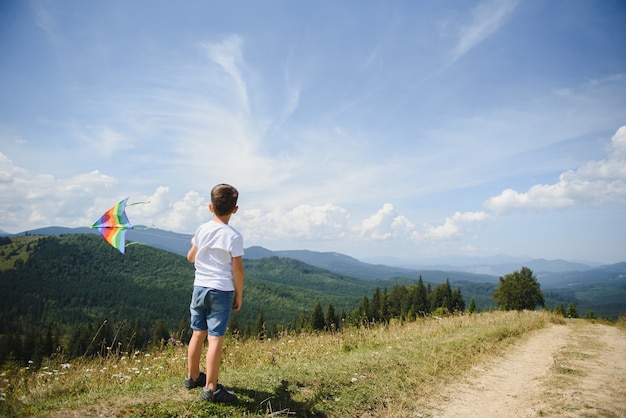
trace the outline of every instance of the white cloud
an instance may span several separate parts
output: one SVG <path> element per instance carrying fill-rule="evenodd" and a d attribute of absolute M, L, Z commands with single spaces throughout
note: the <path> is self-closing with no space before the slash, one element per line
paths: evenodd
<path fill-rule="evenodd" d="M 233 225 L 241 231 L 248 242 L 259 245 L 276 241 L 280 242 L 293 241 L 328 241 L 339 240 L 357 245 L 367 245 L 386 242 L 405 248 L 424 243 L 444 242 L 462 236 L 471 225 L 484 221 L 490 216 L 484 212 L 457 212 L 452 216 L 446 218 L 443 225 L 439 226 L 426 225 L 424 232 L 418 231 L 414 223 L 404 215 L 399 214 L 391 203 L 386 203 L 376 213 L 355 222 L 349 211 L 344 208 L 331 204 L 313 206 L 309 205 L 301 205 L 289 210 L 276 209 L 266 212 L 260 209 L 242 210 L 235 215 L 232 221 Z"/>
<path fill-rule="evenodd" d="M 410 235 L 414 228 L 414 224 L 405 217 L 401 215 L 399 215 L 391 203 L 386 203 L 377 213 L 363 220 L 359 226 L 355 228 L 361 238 L 375 241 L 386 240 L 396 237 Z"/>
<path fill-rule="evenodd" d="M 343 238 L 347 232 L 350 216 L 347 210 L 332 204 L 325 204 L 321 205 L 300 205 L 290 210 L 276 209 L 265 213 L 259 209 L 243 210 L 237 213 L 233 219 L 233 224 L 240 225 L 241 231 L 245 230 L 245 237 L 253 242 L 264 240 L 299 239 L 320 239 L 325 240 Z"/>
<path fill-rule="evenodd" d="M 426 230 L 422 238 L 435 241 L 443 241 L 452 239 L 462 235 L 464 230 L 464 226 L 469 224 L 486 220 L 488 217 L 487 213 L 480 211 L 482 212 L 457 212 L 451 217 L 447 217 L 442 225 L 437 227 L 429 225 L 424 226 Z"/>
<path fill-rule="evenodd" d="M 506 213 L 518 209 L 560 209 L 580 204 L 599 206 L 610 200 L 619 201 L 626 201 L 626 126 L 621 126 L 613 137 L 607 158 L 601 160 L 588 162 L 575 171 L 569 170 L 561 174 L 558 183 L 534 185 L 526 192 L 521 192 L 511 189 L 506 189 L 499 195 L 491 198 L 484 202 L 484 206 L 498 213 Z"/>
<path fill-rule="evenodd" d="M 347 209 L 331 203 L 317 205 L 277 206 L 269 211 L 259 208 L 239 210 L 230 223 L 244 234 L 248 245 L 265 245 L 273 243 L 298 242 L 306 247 L 308 242 L 348 242 L 365 246 L 385 242 L 407 248 L 413 245 L 448 241 L 461 236 L 471 225 L 485 220 L 488 216 L 485 212 L 457 212 L 446 218 L 441 226 L 426 225 L 423 231 L 418 231 L 413 221 L 398 212 L 391 203 L 386 203 L 374 214 L 353 222 L 352 215 Z M 16 165 L 0 152 L 0 188 L 3 198 L 0 202 L 0 225 L 11 225 L 11 233 L 52 225 L 75 227 L 91 225 L 99 216 L 121 198 L 115 190 L 118 180 L 97 171 L 77 175 L 69 178 L 59 179 L 47 174 L 32 174 Z M 211 219 L 207 198 L 194 191 L 188 191 L 181 200 L 172 199 L 170 187 L 160 186 L 150 195 L 131 194 L 129 204 L 145 201 L 150 202 L 144 205 L 128 206 L 127 213 L 133 225 L 148 225 L 162 229 L 191 234 L 201 224 Z"/>
<path fill-rule="evenodd" d="M 156 221 L 156 226 L 162 229 L 177 231 L 193 232 L 200 224 L 211 219 L 211 214 L 208 208 L 208 202 L 198 192 L 190 191 L 184 197 L 181 201 L 174 202 Z"/>
<path fill-rule="evenodd" d="M 110 193 L 116 183 L 116 179 L 96 171 L 80 174 L 68 178 L 58 179 L 48 174 L 33 174 L 22 168 L 15 165 L 8 157 L 0 153 L 0 212 L 0 224 L 10 226 L 16 231 L 54 225 L 73 226 L 87 226 L 94 222 L 89 217 L 89 211 L 84 210 L 85 202 Z"/>

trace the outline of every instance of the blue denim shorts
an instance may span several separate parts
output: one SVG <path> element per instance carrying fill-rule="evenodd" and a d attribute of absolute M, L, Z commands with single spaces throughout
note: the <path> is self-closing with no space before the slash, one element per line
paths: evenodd
<path fill-rule="evenodd" d="M 232 309 L 234 295 L 234 291 L 222 291 L 204 287 L 194 286 L 190 307 L 191 319 L 191 329 L 201 331 L 208 330 L 209 336 L 222 336 L 225 334 Z"/>

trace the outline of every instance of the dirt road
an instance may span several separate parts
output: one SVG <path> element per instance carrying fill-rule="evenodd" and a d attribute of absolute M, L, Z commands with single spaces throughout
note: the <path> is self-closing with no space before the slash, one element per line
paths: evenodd
<path fill-rule="evenodd" d="M 460 382 L 449 387 L 432 402 L 432 417 L 590 417 L 626 417 L 626 333 L 615 327 L 574 319 L 563 325 L 554 325 L 535 333 L 509 350 L 506 355 L 476 367 Z"/>

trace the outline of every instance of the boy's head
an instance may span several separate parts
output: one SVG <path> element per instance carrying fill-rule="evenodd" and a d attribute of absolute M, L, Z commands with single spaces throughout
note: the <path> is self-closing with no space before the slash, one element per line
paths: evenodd
<path fill-rule="evenodd" d="M 225 216 L 235 212 L 237 207 L 238 193 L 236 188 L 227 184 L 219 184 L 213 188 L 211 192 L 211 203 L 215 214 L 219 216 Z"/>

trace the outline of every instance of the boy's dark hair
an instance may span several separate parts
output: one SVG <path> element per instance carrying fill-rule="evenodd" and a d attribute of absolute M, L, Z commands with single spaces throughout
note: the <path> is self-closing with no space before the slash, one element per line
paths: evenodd
<path fill-rule="evenodd" d="M 218 184 L 211 190 L 211 201 L 215 215 L 222 216 L 231 214 L 234 211 L 237 204 L 238 196 L 238 192 L 236 188 L 227 184 Z"/>

